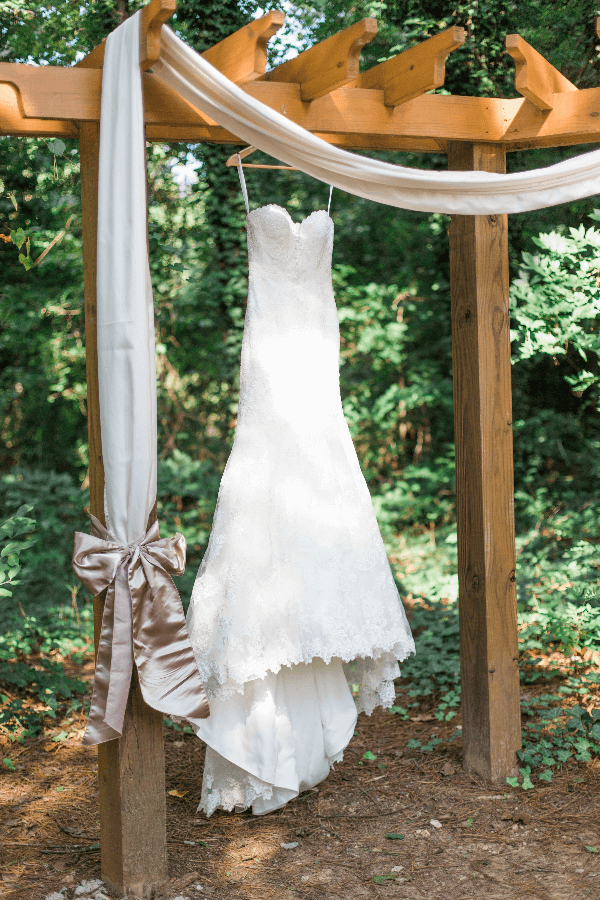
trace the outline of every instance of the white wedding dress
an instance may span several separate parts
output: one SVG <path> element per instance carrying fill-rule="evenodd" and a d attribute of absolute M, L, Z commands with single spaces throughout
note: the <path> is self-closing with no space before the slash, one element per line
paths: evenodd
<path fill-rule="evenodd" d="M 194 586 L 187 619 L 191 640 L 210 703 L 210 717 L 191 724 L 207 746 L 200 807 L 209 816 L 215 809 L 240 810 L 251 806 L 254 814 L 270 812 L 326 778 L 332 764 L 341 759 L 355 728 L 357 711 L 392 705 L 399 661 L 415 650 L 411 632 L 394 582 L 369 495 L 342 410 L 339 385 L 339 327 L 331 280 L 333 222 L 323 209 L 296 224 L 285 209 L 270 204 L 248 213 L 249 290 L 241 357 L 241 381 L 235 441 L 221 481 L 210 540 Z M 356 704 L 349 684 L 360 685 Z"/>

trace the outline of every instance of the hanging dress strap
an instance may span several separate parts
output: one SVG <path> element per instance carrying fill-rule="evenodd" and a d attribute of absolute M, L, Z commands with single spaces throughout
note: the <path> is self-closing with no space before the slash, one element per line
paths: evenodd
<path fill-rule="evenodd" d="M 247 214 L 250 212 L 246 182 L 244 174 L 240 155 L 238 152 L 237 159 L 237 168 L 242 192 L 245 203 Z"/>
<path fill-rule="evenodd" d="M 329 200 L 327 209 L 327 213 L 329 216 L 330 212 L 331 202 L 332 197 L 333 185 L 330 185 Z"/>

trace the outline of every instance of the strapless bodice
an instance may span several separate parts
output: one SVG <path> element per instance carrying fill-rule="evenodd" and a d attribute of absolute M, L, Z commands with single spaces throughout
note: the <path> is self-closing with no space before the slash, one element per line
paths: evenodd
<path fill-rule="evenodd" d="M 247 216 L 249 268 L 250 281 L 264 274 L 268 276 L 275 273 L 280 282 L 305 284 L 324 279 L 326 284 L 331 284 L 331 265 L 333 242 L 333 222 L 325 210 L 315 211 L 298 223 L 294 222 L 287 210 L 273 203 L 253 210 Z"/>

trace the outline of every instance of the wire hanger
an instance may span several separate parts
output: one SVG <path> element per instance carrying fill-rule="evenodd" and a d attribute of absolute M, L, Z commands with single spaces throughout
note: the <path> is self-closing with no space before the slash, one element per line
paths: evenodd
<path fill-rule="evenodd" d="M 249 146 L 244 149 L 235 153 L 227 159 L 226 164 L 227 167 L 238 167 L 238 159 L 242 159 L 257 151 L 258 148 L 253 146 Z M 297 171 L 296 167 L 280 165 L 255 164 L 248 163 L 243 164 L 243 168 L 270 169 L 283 169 Z"/>
<path fill-rule="evenodd" d="M 247 211 L 249 214 L 249 203 L 245 179 L 243 172 L 243 168 L 270 169 L 282 169 L 298 171 L 296 167 L 281 165 L 242 164 L 242 159 L 247 156 L 257 151 L 257 147 L 249 146 L 244 149 L 230 156 L 226 162 L 226 167 L 236 167 L 238 171 L 244 199 Z M 329 199 L 328 203 L 327 212 L 329 216 L 332 197 L 333 185 L 330 185 Z"/>

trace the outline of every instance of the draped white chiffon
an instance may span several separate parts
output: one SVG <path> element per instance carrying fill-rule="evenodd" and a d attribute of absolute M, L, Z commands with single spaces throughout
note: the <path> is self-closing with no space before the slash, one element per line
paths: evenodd
<path fill-rule="evenodd" d="M 161 36 L 161 58 L 152 70 L 198 110 L 246 142 L 322 181 L 355 195 L 387 205 L 407 209 L 453 214 L 474 215 L 522 212 L 568 202 L 600 193 L 600 149 L 581 155 L 546 168 L 510 174 L 479 172 L 434 172 L 399 166 L 345 151 L 319 138 L 247 94 L 178 38 L 169 27 L 163 26 Z"/>

